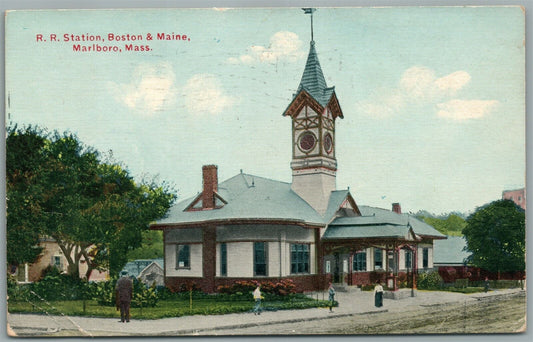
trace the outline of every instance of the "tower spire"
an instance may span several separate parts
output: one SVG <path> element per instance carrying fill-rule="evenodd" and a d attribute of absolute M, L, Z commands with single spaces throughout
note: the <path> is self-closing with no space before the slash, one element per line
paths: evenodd
<path fill-rule="evenodd" d="M 312 44 L 314 42 L 313 31 L 313 12 L 317 11 L 316 10 L 316 8 L 302 8 L 305 14 L 310 14 L 311 20 L 311 40 Z"/>

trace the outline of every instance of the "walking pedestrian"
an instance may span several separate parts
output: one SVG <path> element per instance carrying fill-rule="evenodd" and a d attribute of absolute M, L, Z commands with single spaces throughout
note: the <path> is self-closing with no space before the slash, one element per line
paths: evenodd
<path fill-rule="evenodd" d="M 489 289 L 490 283 L 488 277 L 485 277 L 484 284 L 484 292 L 487 293 Z"/>
<path fill-rule="evenodd" d="M 334 304 L 335 290 L 331 282 L 329 282 L 328 292 L 329 296 L 328 300 L 329 302 L 329 312 L 331 313 L 333 312 L 332 308 Z"/>
<path fill-rule="evenodd" d="M 378 307 L 382 307 L 383 305 L 383 288 L 379 280 L 378 280 L 374 288 L 375 300 L 375 306 Z"/>
<path fill-rule="evenodd" d="M 117 310 L 120 310 L 121 322 L 130 322 L 130 304 L 132 299 L 133 289 L 133 285 L 132 281 L 128 276 L 128 271 L 122 271 L 121 276 L 117 282 L 116 287 L 116 300 Z"/>
<path fill-rule="evenodd" d="M 255 301 L 255 305 L 253 311 L 255 315 L 260 315 L 261 313 L 261 300 L 265 298 L 262 295 L 260 288 L 261 288 L 260 284 L 258 284 L 256 288 L 253 292 L 253 297 Z"/>

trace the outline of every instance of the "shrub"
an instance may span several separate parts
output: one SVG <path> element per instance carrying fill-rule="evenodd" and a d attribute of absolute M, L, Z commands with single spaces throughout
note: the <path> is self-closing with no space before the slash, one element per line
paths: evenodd
<path fill-rule="evenodd" d="M 364 284 L 366 285 L 362 285 L 361 288 L 362 291 L 371 291 L 373 290 L 375 286 L 371 284 Z"/>
<path fill-rule="evenodd" d="M 18 284 L 14 275 L 8 274 L 7 277 L 7 295 L 9 296 L 9 300 L 16 301 L 28 301 L 30 294 L 30 284 Z"/>
<path fill-rule="evenodd" d="M 466 294 L 482 292 L 484 291 L 484 288 L 482 287 L 464 287 L 460 288 L 454 287 L 450 287 L 446 288 L 446 291 L 463 293 Z"/>
<path fill-rule="evenodd" d="M 30 293 L 46 300 L 72 300 L 89 299 L 93 297 L 95 288 L 93 284 L 81 279 L 73 277 L 69 275 L 60 273 L 60 271 L 55 268 L 50 268 L 45 274 L 43 279 L 38 282 L 31 284 L 30 289 Z"/>
<path fill-rule="evenodd" d="M 134 281 L 133 297 L 131 305 L 133 307 L 155 307 L 159 299 L 158 293 L 154 285 L 149 287 L 147 287 L 142 283 L 138 281 Z"/>
<path fill-rule="evenodd" d="M 115 306 L 116 304 L 115 299 L 116 301 L 115 289 L 116 283 L 116 279 L 106 281 L 97 283 L 94 298 L 100 305 L 109 306 Z"/>
<path fill-rule="evenodd" d="M 464 288 L 468 287 L 468 282 L 470 281 L 466 278 L 464 279 L 456 279 L 455 282 L 455 287 L 458 288 Z"/>
<path fill-rule="evenodd" d="M 442 286 L 442 279 L 440 275 L 435 271 L 431 271 L 433 272 L 428 272 L 420 273 L 418 276 L 417 287 L 420 289 L 433 290 L 440 289 Z"/>
<path fill-rule="evenodd" d="M 248 296 L 257 287 L 257 283 L 261 285 L 261 290 L 264 295 L 268 295 L 285 296 L 296 293 L 296 286 L 291 279 L 282 279 L 282 280 L 275 282 L 268 281 L 264 282 L 258 282 L 249 280 L 247 281 L 237 281 L 230 286 L 226 285 L 222 285 L 217 287 L 217 292 L 221 294 L 238 295 L 243 295 Z"/>

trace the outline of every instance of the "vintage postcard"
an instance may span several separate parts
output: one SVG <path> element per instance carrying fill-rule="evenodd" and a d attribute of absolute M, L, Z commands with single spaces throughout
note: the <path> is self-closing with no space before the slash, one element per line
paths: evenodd
<path fill-rule="evenodd" d="M 525 333 L 526 311 L 525 12 L 520 6 L 476 7 L 249 8 L 70 10 L 16 10 L 5 12 L 7 248 L 7 327 L 10 337 L 70 337 L 233 335 L 363 335 Z"/>

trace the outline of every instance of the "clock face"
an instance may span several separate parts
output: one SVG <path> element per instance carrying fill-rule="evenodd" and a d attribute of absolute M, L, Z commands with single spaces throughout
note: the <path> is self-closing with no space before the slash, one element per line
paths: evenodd
<path fill-rule="evenodd" d="M 332 137 L 330 133 L 326 133 L 324 136 L 323 143 L 324 149 L 327 154 L 329 154 L 332 152 L 333 146 L 333 141 Z"/>
<path fill-rule="evenodd" d="M 302 151 L 307 152 L 311 150 L 312 150 L 315 145 L 316 141 L 316 139 L 313 133 L 309 132 L 304 132 L 301 136 L 300 134 L 299 142 L 299 146 Z"/>

